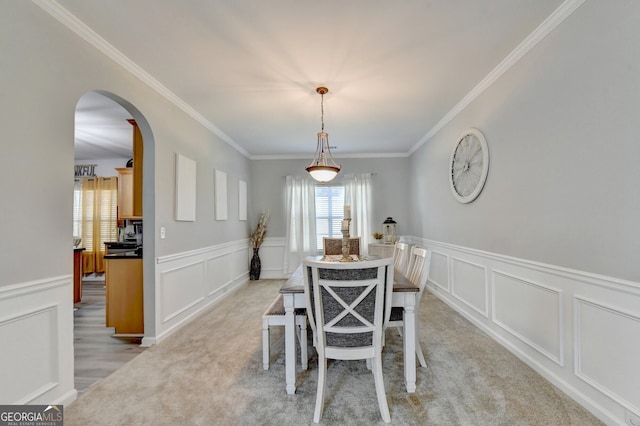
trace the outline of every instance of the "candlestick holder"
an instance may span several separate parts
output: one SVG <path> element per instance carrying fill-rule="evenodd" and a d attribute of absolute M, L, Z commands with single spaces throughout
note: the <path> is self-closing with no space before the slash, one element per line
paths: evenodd
<path fill-rule="evenodd" d="M 351 219 L 349 218 L 343 220 L 343 225 L 341 231 L 343 235 L 342 242 L 342 257 L 340 258 L 340 262 L 353 262 L 354 260 L 350 255 L 349 250 L 350 252 L 350 223 Z"/>

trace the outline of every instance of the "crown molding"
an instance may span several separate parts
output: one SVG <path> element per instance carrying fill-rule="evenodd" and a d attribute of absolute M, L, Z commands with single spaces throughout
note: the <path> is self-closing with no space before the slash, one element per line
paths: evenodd
<path fill-rule="evenodd" d="M 566 0 L 548 17 L 504 59 L 485 77 L 426 134 L 412 147 L 408 154 L 412 154 L 436 134 L 465 108 L 507 71 L 531 50 L 561 23 L 577 9 L 586 0 Z"/>
<path fill-rule="evenodd" d="M 54 0 L 31 0 L 37 5 L 115 62 L 133 74 L 150 87 L 222 139 L 226 143 L 250 160 L 299 159 L 308 158 L 295 155 L 258 155 L 252 156 L 225 133 L 118 50 Z M 406 153 L 341 155 L 342 158 L 374 158 L 409 157 L 443 128 L 465 108 L 532 49 L 581 5 L 586 0 L 566 0 L 463 98 L 427 133 Z"/>
<path fill-rule="evenodd" d="M 347 154 L 333 155 L 333 159 L 341 159 L 350 158 L 355 159 L 378 158 L 409 158 L 409 153 L 358 153 L 356 154 Z M 248 158 L 252 160 L 305 160 L 309 161 L 313 157 L 313 153 L 308 154 L 275 155 L 252 155 Z"/>
<path fill-rule="evenodd" d="M 249 153 L 229 136 L 217 127 L 166 87 L 94 31 L 54 0 L 31 0 L 37 5 L 94 47 L 118 64 L 131 73 L 194 119 L 218 136 L 225 142 L 248 159 Z"/>

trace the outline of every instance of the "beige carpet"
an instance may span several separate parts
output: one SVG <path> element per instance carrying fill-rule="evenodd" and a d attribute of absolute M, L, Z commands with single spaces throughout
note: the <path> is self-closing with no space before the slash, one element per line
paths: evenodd
<path fill-rule="evenodd" d="M 240 303 L 241 309 L 227 299 L 157 345 L 148 349 L 101 382 L 93 386 L 65 409 L 65 425 L 289 425 L 312 424 L 317 380 L 317 361 L 313 348 L 308 371 L 301 371 L 298 362 L 297 394 L 285 394 L 283 331 L 279 326 L 273 334 L 272 363 L 269 371 L 262 370 L 261 314 L 275 297 L 284 280 L 251 281 L 232 298 Z M 434 296 L 425 291 L 419 319 L 423 350 L 429 367 L 417 369 L 417 393 L 408 394 L 403 385 L 402 340 L 393 329 L 388 331 L 383 363 L 385 384 L 393 425 L 601 425 L 597 419 Z M 363 361 L 336 361 L 329 364 L 327 397 L 322 423 L 334 425 L 360 425 L 381 424 L 372 376 Z"/>

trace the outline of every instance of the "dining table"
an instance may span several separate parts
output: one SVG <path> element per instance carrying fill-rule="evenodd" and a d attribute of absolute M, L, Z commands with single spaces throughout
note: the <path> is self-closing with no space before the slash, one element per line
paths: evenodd
<path fill-rule="evenodd" d="M 415 310 L 416 300 L 419 289 L 401 272 L 396 269 L 394 273 L 394 279 L 392 297 L 392 307 L 402 307 L 404 312 L 403 349 L 403 353 L 405 384 L 408 393 L 414 393 L 416 389 L 416 322 Z M 293 395 L 296 390 L 296 342 L 295 319 L 294 310 L 307 307 L 304 286 L 303 266 L 301 263 L 296 269 L 291 276 L 281 288 L 280 292 L 283 296 L 285 312 L 285 366 L 286 392 Z M 311 256 L 309 259 L 331 262 L 339 261 L 340 256 Z M 363 263 L 370 259 L 379 258 L 374 256 L 367 257 L 354 256 L 355 260 Z"/>

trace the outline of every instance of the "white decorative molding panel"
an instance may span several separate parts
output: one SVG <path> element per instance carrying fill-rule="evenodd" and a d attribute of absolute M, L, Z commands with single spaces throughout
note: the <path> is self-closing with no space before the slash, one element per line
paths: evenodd
<path fill-rule="evenodd" d="M 637 358 L 640 353 L 640 305 L 638 305 L 639 312 L 634 313 L 585 298 L 577 295 L 574 299 L 575 313 L 575 374 L 590 385 L 627 408 L 635 412 L 640 412 L 640 363 Z"/>
<path fill-rule="evenodd" d="M 435 251 L 432 251 L 431 263 L 429 277 L 429 282 L 446 292 L 450 292 L 449 275 L 449 256 L 443 253 Z"/>
<path fill-rule="evenodd" d="M 562 322 L 562 293 L 556 289 L 515 276 L 494 270 L 492 274 L 493 314 L 493 321 L 507 331 L 559 365 L 563 365 Z"/>
<path fill-rule="evenodd" d="M 0 287 L 0 342 L 4 342 L 0 351 L 0 375 L 3 385 L 0 386 L 0 401 L 6 404 L 48 404 L 52 403 L 67 404 L 73 401 L 78 395 L 74 388 L 73 357 L 73 293 L 72 278 L 70 275 Z"/>
<path fill-rule="evenodd" d="M 451 261 L 451 294 L 467 305 L 483 315 L 488 317 L 488 289 L 486 276 L 488 271 L 485 266 L 452 256 Z"/>

